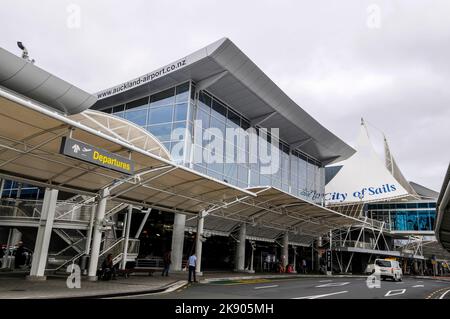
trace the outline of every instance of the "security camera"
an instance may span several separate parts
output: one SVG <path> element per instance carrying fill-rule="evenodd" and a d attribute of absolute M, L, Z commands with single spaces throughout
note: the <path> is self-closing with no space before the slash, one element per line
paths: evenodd
<path fill-rule="evenodd" d="M 36 61 L 34 59 L 30 59 L 27 48 L 24 46 L 22 42 L 18 41 L 17 43 L 18 47 L 22 50 L 22 58 L 28 62 L 33 63 Z"/>

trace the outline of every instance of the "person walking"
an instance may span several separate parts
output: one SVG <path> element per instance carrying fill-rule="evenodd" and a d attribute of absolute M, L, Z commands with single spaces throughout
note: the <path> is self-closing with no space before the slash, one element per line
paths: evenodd
<path fill-rule="evenodd" d="M 307 264 L 305 259 L 303 259 L 302 262 L 302 269 L 304 274 L 308 273 L 307 272 Z"/>
<path fill-rule="evenodd" d="M 163 257 L 163 262 L 164 268 L 162 274 L 162 276 L 168 276 L 169 270 L 171 263 L 171 250 L 170 250 L 166 252 Z"/>
<path fill-rule="evenodd" d="M 192 281 L 192 273 L 193 275 L 194 282 L 196 282 L 196 270 L 197 258 L 195 253 L 191 255 L 188 260 L 189 276 L 189 283 L 193 282 Z"/>

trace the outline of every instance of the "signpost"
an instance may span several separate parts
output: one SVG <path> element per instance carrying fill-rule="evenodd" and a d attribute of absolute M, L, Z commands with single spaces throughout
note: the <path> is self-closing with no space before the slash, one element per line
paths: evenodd
<path fill-rule="evenodd" d="M 131 175 L 134 173 L 134 163 L 129 159 L 124 157 L 93 146 L 67 137 L 63 137 L 60 152 L 61 154 L 110 169 L 123 173 Z"/>
<path fill-rule="evenodd" d="M 327 271 L 327 275 L 331 275 L 332 273 L 332 253 L 331 249 L 328 249 L 326 252 L 326 259 Z"/>

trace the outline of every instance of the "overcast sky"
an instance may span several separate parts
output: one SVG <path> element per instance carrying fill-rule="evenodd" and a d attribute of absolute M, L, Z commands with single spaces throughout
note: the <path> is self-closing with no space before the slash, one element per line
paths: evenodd
<path fill-rule="evenodd" d="M 406 0 L 372 1 L 358 0 L 336 1 L 277 1 L 208 0 L 170 1 L 166 0 L 126 1 L 39 1 L 1 0 L 0 13 L 0 46 L 19 54 L 15 41 L 21 40 L 28 48 L 37 65 L 92 93 L 139 76 L 180 58 L 223 37 L 228 37 L 294 100 L 321 123 L 353 147 L 359 128 L 360 116 L 364 117 L 369 123 L 375 139 L 380 129 L 387 135 L 394 155 L 406 178 L 439 191 L 450 159 L 450 1 L 420 1 Z"/>

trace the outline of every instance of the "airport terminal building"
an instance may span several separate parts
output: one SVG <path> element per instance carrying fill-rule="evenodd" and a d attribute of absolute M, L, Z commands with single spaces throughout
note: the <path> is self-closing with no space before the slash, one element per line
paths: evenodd
<path fill-rule="evenodd" d="M 197 270 L 217 268 L 251 271 L 273 270 L 276 264 L 297 264 L 298 247 L 311 247 L 320 236 L 326 236 L 332 230 L 363 222 L 359 219 L 325 207 L 325 166 L 349 158 L 355 151 L 314 119 L 292 100 L 229 39 L 225 38 L 159 69 L 95 94 L 89 94 L 4 50 L 1 54 L 0 82 L 2 127 L 0 134 L 3 149 L 1 158 L 2 202 L 0 228 L 6 247 L 12 247 L 21 236 L 34 252 L 30 273 L 32 277 L 41 277 L 57 256 L 69 256 L 56 269 L 73 262 L 79 263 L 94 278 L 98 264 L 110 252 L 123 269 L 133 262 L 144 262 L 161 256 L 164 251 L 172 250 L 173 270 L 181 270 L 185 259 L 195 251 L 199 259 Z M 317 258 L 313 250 L 300 250 L 312 267 Z M 3 267 L 10 266 L 4 258 Z"/>

